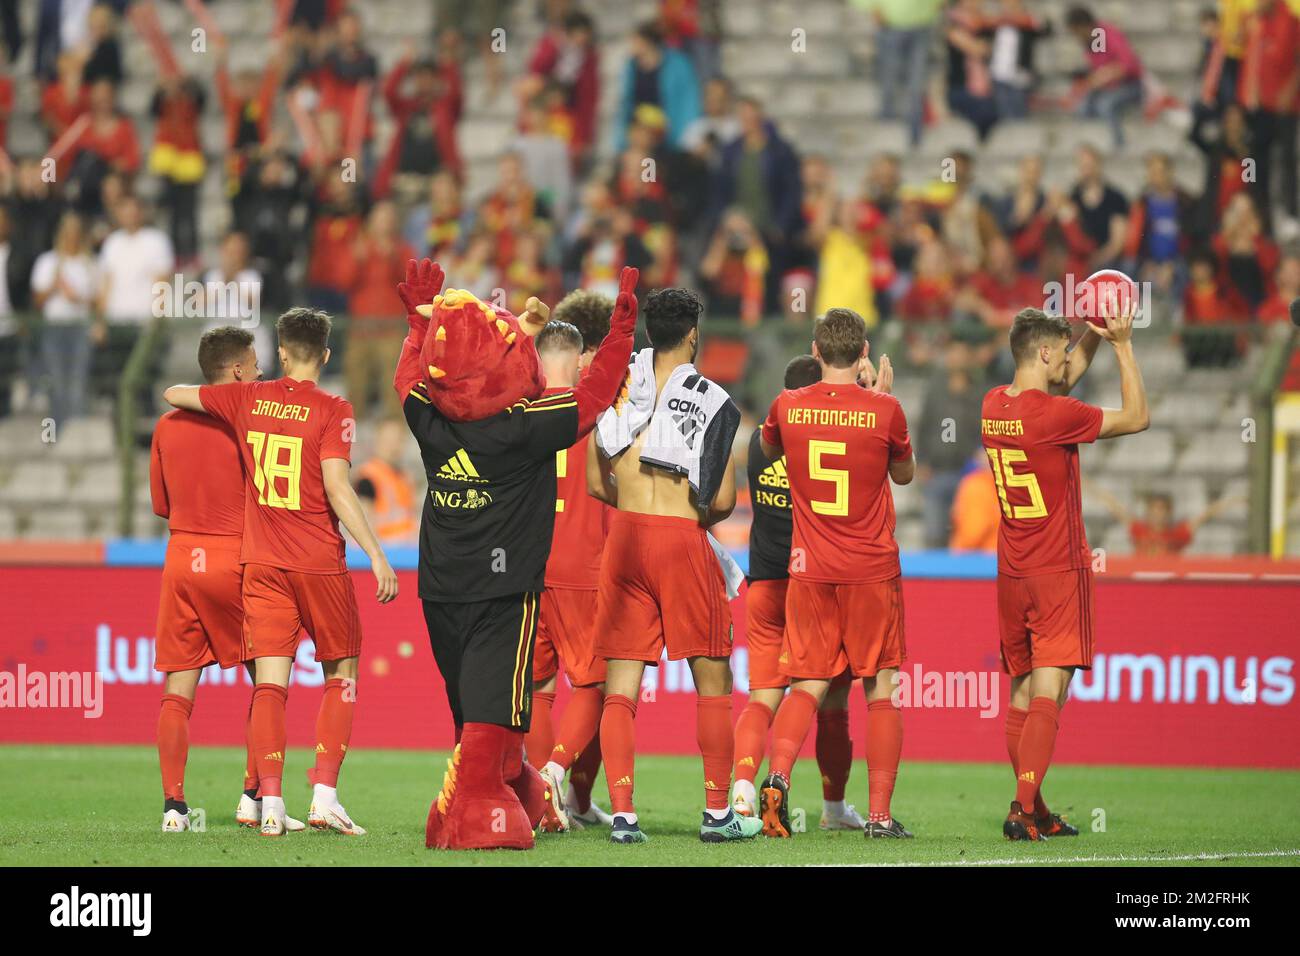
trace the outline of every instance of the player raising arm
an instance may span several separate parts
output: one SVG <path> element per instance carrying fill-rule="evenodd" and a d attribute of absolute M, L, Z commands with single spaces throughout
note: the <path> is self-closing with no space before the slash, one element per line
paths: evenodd
<path fill-rule="evenodd" d="M 315 310 L 300 308 L 287 311 L 276 323 L 283 377 L 274 381 L 169 387 L 163 396 L 173 406 L 211 415 L 230 426 L 240 441 L 245 486 L 245 522 L 242 546 L 245 659 L 254 659 L 256 676 L 251 722 L 262 796 L 262 835 L 279 836 L 285 832 L 285 811 L 281 786 L 286 745 L 285 714 L 289 680 L 301 631 L 311 636 L 326 679 L 316 730 L 314 789 L 308 824 L 352 835 L 363 834 L 338 801 L 336 785 L 352 729 L 361 636 L 355 593 L 346 565 L 344 541 L 337 527 L 340 519 L 370 557 L 378 601 L 385 604 L 397 596 L 398 581 L 368 523 L 347 477 L 355 425 L 351 403 L 320 390 L 317 384 L 329 356 L 330 317 Z"/>
<path fill-rule="evenodd" d="M 822 381 L 777 397 L 762 428 L 761 448 L 769 460 L 785 454 L 793 511 L 793 529 L 780 670 L 792 683 L 775 716 L 769 772 L 759 792 L 764 834 L 784 838 L 792 836 L 788 808 L 791 771 L 815 713 L 836 677 L 847 671 L 862 680 L 868 708 L 867 743 L 869 814 L 864 833 L 867 838 L 906 838 L 912 835 L 892 814 L 891 801 L 901 753 L 903 720 L 891 697 L 905 652 L 901 580 L 891 482 L 906 485 L 916 471 L 905 415 L 897 399 L 887 393 L 893 371 L 884 357 L 875 389 L 861 387 L 869 350 L 864 320 L 852 309 L 832 308 L 816 322 L 812 352 L 822 366 Z"/>
<path fill-rule="evenodd" d="M 1047 809 L 1040 790 L 1054 747 L 1060 712 L 1075 668 L 1090 669 L 1093 652 L 1093 576 L 1082 516 L 1078 444 L 1143 431 L 1149 423 L 1146 393 L 1131 343 L 1133 320 L 1131 309 L 1119 315 L 1112 301 L 1105 327 L 1095 332 L 1113 345 L 1120 372 L 1121 409 L 1102 409 L 1065 396 L 1062 392 L 1073 380 L 1069 321 L 1029 308 L 1015 316 L 1009 339 L 1017 370 L 1012 385 L 995 387 L 984 398 L 981 432 L 1003 512 L 998 535 L 998 601 L 1002 665 L 1012 680 L 1006 727 L 1008 753 L 1017 779 L 1017 792 L 1003 829 L 1009 840 L 1078 834 L 1076 830 Z"/>

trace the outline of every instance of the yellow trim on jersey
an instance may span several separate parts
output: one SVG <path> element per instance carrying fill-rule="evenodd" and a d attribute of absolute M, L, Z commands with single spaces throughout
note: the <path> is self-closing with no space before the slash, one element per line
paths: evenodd
<path fill-rule="evenodd" d="M 529 623 L 533 616 L 530 605 L 531 593 L 525 593 L 523 597 L 523 613 L 512 681 L 512 709 L 511 720 L 512 726 L 521 726 L 525 684 L 521 677 L 522 668 L 527 662 L 526 650 L 532 638 L 531 630 Z"/>

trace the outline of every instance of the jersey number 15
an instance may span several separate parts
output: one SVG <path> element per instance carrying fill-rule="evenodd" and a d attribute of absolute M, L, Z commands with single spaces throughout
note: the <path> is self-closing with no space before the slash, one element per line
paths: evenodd
<path fill-rule="evenodd" d="M 1037 477 L 1032 472 L 1016 473 L 1014 463 L 1027 461 L 1026 453 L 1020 449 L 1007 449 L 985 448 L 991 464 L 1004 517 L 1019 519 L 1038 519 L 1046 517 L 1048 513 Z M 1030 497 L 1030 505 L 1012 505 L 1008 499 L 1007 488 L 1026 488 Z"/>

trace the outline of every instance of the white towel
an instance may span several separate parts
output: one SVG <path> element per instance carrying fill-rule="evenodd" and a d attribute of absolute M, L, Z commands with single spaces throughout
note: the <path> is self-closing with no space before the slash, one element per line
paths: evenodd
<path fill-rule="evenodd" d="M 701 375 L 691 362 L 674 368 L 657 401 L 653 349 L 647 347 L 632 356 L 627 401 L 619 408 L 606 410 L 597 421 L 596 438 L 602 453 L 611 458 L 628 448 L 648 426 L 650 430 L 641 448 L 640 462 L 686 476 L 702 511 L 713 501 L 727 468 L 731 467 L 731 452 L 741 413 L 725 390 Z"/>

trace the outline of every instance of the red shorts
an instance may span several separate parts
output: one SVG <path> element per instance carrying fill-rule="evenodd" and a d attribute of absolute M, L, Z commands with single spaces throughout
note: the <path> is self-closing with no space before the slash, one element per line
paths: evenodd
<path fill-rule="evenodd" d="M 361 629 L 354 587 L 349 573 L 323 574 L 283 570 L 264 565 L 246 564 L 243 578 L 244 624 L 243 634 L 246 659 L 266 657 L 295 657 L 301 633 L 305 630 L 315 643 L 315 661 L 327 661 L 359 656 L 361 643 Z"/>
<path fill-rule="evenodd" d="M 751 581 L 746 592 L 746 627 L 748 650 L 748 681 L 750 690 L 784 688 L 789 685 L 789 678 L 782 674 L 778 663 L 784 638 L 788 579 Z"/>
<path fill-rule="evenodd" d="M 578 687 L 603 683 L 606 675 L 606 660 L 595 655 L 593 648 L 593 625 L 596 617 L 597 591 L 593 589 L 549 588 L 542 591 L 533 662 L 533 684 L 544 683 L 557 673 L 561 661 L 571 686 Z"/>
<path fill-rule="evenodd" d="M 879 670 L 899 667 L 906 658 L 901 577 L 884 581 L 863 583 L 823 583 L 791 578 L 787 591 L 785 636 L 779 663 L 781 673 L 793 678 L 832 680 L 847 668 L 853 677 L 873 677 Z"/>
<path fill-rule="evenodd" d="M 611 516 L 601 568 L 595 629 L 595 653 L 604 659 L 639 660 L 656 666 L 665 648 L 670 661 L 694 657 L 730 657 L 732 642 L 731 615 L 721 568 L 704 531 L 694 519 L 614 511 Z"/>
<path fill-rule="evenodd" d="M 1024 577 L 1015 577 L 999 574 L 997 585 L 1001 655 L 1004 670 L 1013 677 L 1022 676 L 1039 667 L 1091 667 L 1093 652 L 1093 574 L 1089 568 Z"/>
<path fill-rule="evenodd" d="M 243 607 L 241 596 L 242 569 L 239 562 L 241 538 L 227 535 L 209 535 L 179 532 L 171 534 L 166 552 L 158 614 L 155 669 L 164 672 L 175 672 L 202 668 L 213 663 L 229 668 L 245 660 L 242 650 Z"/>

